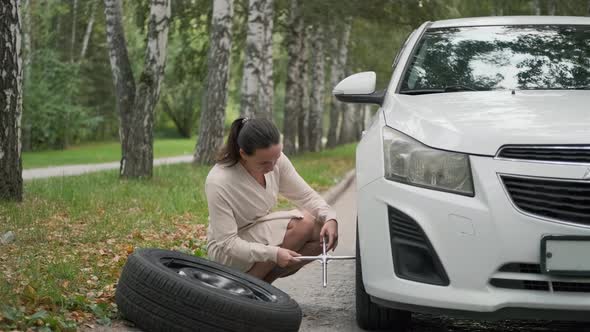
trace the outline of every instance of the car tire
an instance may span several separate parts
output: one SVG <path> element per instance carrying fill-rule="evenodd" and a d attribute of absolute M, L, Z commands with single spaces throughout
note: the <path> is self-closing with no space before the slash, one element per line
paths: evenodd
<path fill-rule="evenodd" d="M 261 280 L 241 272 L 202 258 L 173 251 L 158 249 L 140 249 L 128 257 L 117 286 L 115 297 L 118 308 L 123 317 L 133 322 L 143 331 L 298 331 L 302 317 L 301 310 L 296 302 L 280 290 Z"/>
<path fill-rule="evenodd" d="M 372 302 L 370 297 L 366 292 L 363 281 L 358 231 L 358 226 L 357 224 L 356 235 L 356 262 L 355 285 L 356 309 L 356 318 L 358 326 L 363 329 L 368 330 L 389 329 L 392 331 L 406 331 L 411 323 L 411 312 L 393 309 L 380 306 Z"/>

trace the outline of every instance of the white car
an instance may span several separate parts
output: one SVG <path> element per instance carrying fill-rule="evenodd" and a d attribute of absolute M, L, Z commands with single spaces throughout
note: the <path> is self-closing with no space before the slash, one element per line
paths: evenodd
<path fill-rule="evenodd" d="M 334 88 L 333 94 L 341 101 L 382 105 L 357 147 L 356 161 L 358 215 L 357 234 L 357 322 L 366 329 L 389 327 L 400 331 L 410 320 L 412 311 L 482 319 L 524 318 L 543 319 L 590 320 L 590 17 L 560 17 L 524 16 L 457 19 L 424 23 L 410 35 L 395 60 L 392 77 L 386 91 L 375 92 L 375 72 L 365 72 L 349 76 Z"/>

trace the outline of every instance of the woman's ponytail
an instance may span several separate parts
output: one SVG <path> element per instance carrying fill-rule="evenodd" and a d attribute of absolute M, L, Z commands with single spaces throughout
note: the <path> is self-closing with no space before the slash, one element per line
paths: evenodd
<path fill-rule="evenodd" d="M 226 164 L 235 165 L 240 159 L 240 147 L 238 143 L 238 137 L 240 132 L 248 118 L 239 118 L 234 120 L 231 126 L 229 135 L 226 144 L 222 148 L 219 153 L 216 159 L 216 162 Z"/>
<path fill-rule="evenodd" d="M 231 167 L 241 160 L 240 148 L 248 155 L 253 155 L 256 149 L 267 148 L 274 144 L 280 144 L 280 134 L 278 129 L 274 123 L 268 119 L 262 118 L 251 119 L 246 117 L 240 117 L 232 123 L 227 141 L 220 151 L 216 159 L 216 163 L 227 164 Z"/>

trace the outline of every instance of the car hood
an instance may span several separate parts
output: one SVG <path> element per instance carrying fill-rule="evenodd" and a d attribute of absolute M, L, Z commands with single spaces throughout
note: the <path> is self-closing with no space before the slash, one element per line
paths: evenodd
<path fill-rule="evenodd" d="M 516 91 L 514 95 L 510 91 L 458 92 L 422 95 L 405 95 L 395 94 L 384 103 L 385 117 L 387 125 L 402 132 L 431 147 L 447 150 L 482 155 L 494 155 L 501 146 L 508 144 L 590 144 L 590 91 L 578 90 L 530 90 L 528 91 Z"/>

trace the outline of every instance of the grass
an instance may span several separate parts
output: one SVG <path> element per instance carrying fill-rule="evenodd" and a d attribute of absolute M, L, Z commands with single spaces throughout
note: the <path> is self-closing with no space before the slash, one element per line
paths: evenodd
<path fill-rule="evenodd" d="M 108 142 L 104 143 L 95 143 L 82 145 L 69 148 L 65 150 L 56 150 L 33 152 L 24 152 L 22 157 L 23 161 L 23 168 L 25 169 L 78 164 L 89 164 L 119 161 L 121 157 L 121 147 L 119 142 Z M 186 154 L 192 154 L 197 140 L 192 138 L 190 139 L 156 139 L 154 142 L 154 157 L 157 158 L 174 156 Z"/>
<path fill-rule="evenodd" d="M 116 283 L 128 255 L 138 247 L 157 247 L 178 250 L 201 256 L 205 255 L 207 208 L 202 185 L 210 167 L 193 167 L 188 163 L 154 168 L 154 179 L 142 181 L 119 180 L 116 170 L 80 176 L 31 181 L 25 183 L 25 198 L 23 203 L 0 203 L 0 234 L 10 230 L 15 232 L 17 240 L 13 244 L 0 246 L 0 330 L 9 329 L 25 330 L 34 327 L 44 330 L 73 331 L 82 324 L 109 324 L 111 318 L 117 317 L 114 295 Z M 317 153 L 311 153 L 291 158 L 298 171 L 315 190 L 324 191 L 339 181 L 345 173 L 354 167 L 354 145 L 347 145 L 335 149 Z M 282 199 L 280 206 L 287 207 L 289 203 Z"/>

